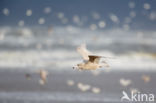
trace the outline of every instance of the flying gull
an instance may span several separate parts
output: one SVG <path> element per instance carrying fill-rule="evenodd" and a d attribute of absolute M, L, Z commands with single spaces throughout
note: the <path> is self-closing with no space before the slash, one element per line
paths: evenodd
<path fill-rule="evenodd" d="M 86 45 L 84 44 L 82 45 L 77 48 L 77 52 L 83 57 L 83 62 L 78 64 L 76 65 L 78 66 L 72 67 L 74 68 L 72 69 L 77 68 L 81 70 L 95 70 L 99 68 L 105 67 L 109 67 L 109 66 L 106 61 L 100 61 L 102 57 L 103 58 L 110 58 L 108 57 L 94 55 L 89 51 L 86 49 Z"/>

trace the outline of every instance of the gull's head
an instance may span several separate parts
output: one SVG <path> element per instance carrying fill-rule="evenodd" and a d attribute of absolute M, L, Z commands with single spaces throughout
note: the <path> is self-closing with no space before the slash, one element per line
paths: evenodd
<path fill-rule="evenodd" d="M 81 64 L 77 64 L 77 67 L 81 69 L 84 67 L 84 63 L 79 63 Z"/>

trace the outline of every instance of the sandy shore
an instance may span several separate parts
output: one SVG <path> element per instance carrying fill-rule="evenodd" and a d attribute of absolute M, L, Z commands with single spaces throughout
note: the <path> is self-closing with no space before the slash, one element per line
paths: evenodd
<path fill-rule="evenodd" d="M 75 71 L 50 71 L 49 74 L 48 79 L 48 83 L 44 86 L 39 84 L 39 76 L 36 72 L 25 71 L 1 70 L 0 75 L 0 102 L 3 103 L 55 103 L 70 103 L 68 102 L 77 103 L 95 103 L 95 102 L 99 103 L 103 102 L 108 103 L 121 103 L 120 99 L 122 95 L 123 90 L 128 92 L 132 89 L 138 89 L 140 92 L 145 93 L 151 93 L 156 94 L 156 87 L 155 89 L 156 81 L 156 77 L 155 72 L 121 72 L 113 71 L 109 73 L 103 72 L 97 75 L 94 75 L 90 72 L 86 71 L 82 71 L 82 72 L 74 70 Z M 122 86 L 119 82 L 121 78 L 129 79 L 133 82 L 132 83 L 126 87 Z M 91 88 L 84 92 L 76 86 L 80 83 L 82 83 L 91 86 L 89 87 Z M 144 82 L 141 78 L 142 75 L 147 75 L 151 77 L 151 81 L 147 83 Z M 93 87 L 99 88 L 101 92 L 97 93 L 92 92 Z M 26 79 L 25 76 L 26 73 L 29 73 L 31 75 L 31 79 L 29 80 Z M 73 85 L 70 85 L 66 82 L 70 80 L 74 81 Z"/>

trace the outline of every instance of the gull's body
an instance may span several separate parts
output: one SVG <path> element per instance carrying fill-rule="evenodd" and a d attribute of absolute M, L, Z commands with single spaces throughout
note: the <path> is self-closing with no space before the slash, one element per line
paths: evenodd
<path fill-rule="evenodd" d="M 89 60 L 87 61 L 82 62 L 84 63 L 77 64 L 78 68 L 81 69 L 85 69 L 87 70 L 91 69 L 96 70 L 94 69 L 100 68 L 103 66 L 99 64 L 100 58 L 102 57 L 98 56 L 89 55 L 88 58 L 89 56 Z"/>
<path fill-rule="evenodd" d="M 90 52 L 86 49 L 85 45 L 81 45 L 81 46 L 77 48 L 78 54 L 79 52 L 82 56 L 84 60 L 82 63 L 78 64 L 77 63 L 77 68 L 83 70 L 95 70 L 104 66 L 106 67 L 110 67 L 109 66 L 105 61 L 100 62 L 100 59 L 105 57 L 100 56 L 92 55 L 91 56 L 91 52 Z"/>

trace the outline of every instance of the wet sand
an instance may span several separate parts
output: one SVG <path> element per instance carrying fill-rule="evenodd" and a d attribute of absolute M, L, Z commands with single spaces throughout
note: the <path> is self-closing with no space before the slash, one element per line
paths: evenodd
<path fill-rule="evenodd" d="M 156 95 L 156 87 L 155 89 L 156 83 L 156 72 L 135 72 L 131 71 L 127 72 L 116 71 L 108 72 L 110 73 L 102 72 L 96 76 L 91 73 L 92 72 L 86 71 L 81 71 L 81 72 L 76 70 L 70 71 L 49 71 L 48 82 L 46 85 L 40 85 L 39 82 L 39 76 L 36 72 L 32 72 L 24 70 L 25 71 L 11 70 L 0 70 L 0 103 L 54 103 L 106 103 L 123 103 L 119 100 L 122 96 L 122 92 L 123 90 L 129 93 L 131 88 L 136 88 L 142 93 L 151 93 Z M 90 90 L 84 92 L 80 90 L 77 86 L 78 83 L 82 83 L 90 85 L 92 87 L 96 87 L 100 88 L 101 92 L 97 94 L 94 93 Z M 121 77 L 122 78 L 133 80 L 132 81 L 132 82 L 129 86 L 125 87 L 122 86 L 119 81 Z M 141 78 L 142 74 L 148 75 L 151 77 L 151 81 L 149 83 L 145 83 Z M 71 86 L 67 85 L 67 80 L 73 80 L 75 85 Z M 29 80 L 26 79 L 24 75 L 28 73 L 31 75 L 31 79 Z"/>

